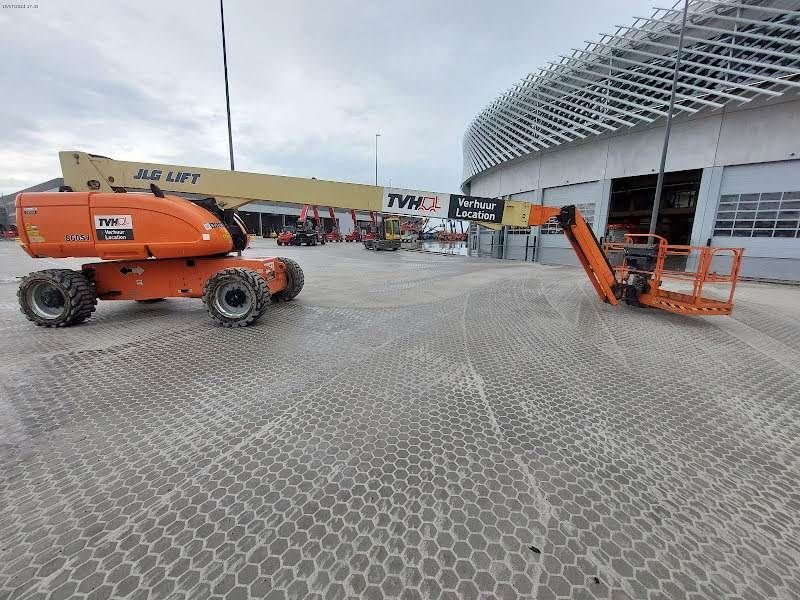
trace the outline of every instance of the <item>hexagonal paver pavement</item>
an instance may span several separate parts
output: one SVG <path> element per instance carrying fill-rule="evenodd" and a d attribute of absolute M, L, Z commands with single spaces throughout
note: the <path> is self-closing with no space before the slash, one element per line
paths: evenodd
<path fill-rule="evenodd" d="M 10 242 L 0 244 L 0 384 L 0 598 L 320 598 L 432 598 L 795 599 L 800 591 L 800 288 L 743 284 L 734 318 L 684 318 L 654 311 L 602 305 L 578 270 L 408 252 L 369 253 L 353 243 L 284 250 L 307 269 L 307 288 L 295 302 L 271 306 L 258 326 L 236 332 L 212 326 L 198 301 L 172 300 L 158 304 L 104 303 L 86 325 L 58 331 L 36 329 L 23 319 L 15 305 L 16 275 L 73 261 L 31 261 Z M 257 240 L 250 255 L 275 255 L 274 243 Z"/>

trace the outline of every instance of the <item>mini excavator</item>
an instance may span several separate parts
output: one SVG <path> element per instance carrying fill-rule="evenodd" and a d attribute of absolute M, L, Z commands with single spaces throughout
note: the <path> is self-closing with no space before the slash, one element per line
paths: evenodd
<path fill-rule="evenodd" d="M 271 301 L 291 301 L 303 289 L 304 275 L 299 263 L 286 257 L 244 258 L 241 253 L 248 245 L 248 231 L 235 209 L 255 200 L 337 208 L 412 217 L 474 220 L 491 227 L 541 225 L 553 221 L 561 226 L 600 299 L 615 306 L 621 300 L 680 314 L 730 315 L 742 252 L 739 248 L 671 246 L 660 236 L 628 236 L 624 242 L 608 249 L 623 256 L 614 268 L 576 206 L 549 207 L 518 201 L 434 193 L 328 181 L 148 163 L 119 161 L 74 150 L 59 153 L 64 182 L 59 192 L 22 193 L 15 199 L 20 246 L 33 258 L 95 257 L 101 261 L 84 264 L 80 269 L 45 269 L 23 277 L 17 292 L 21 310 L 37 326 L 64 327 L 83 322 L 94 312 L 98 299 L 151 302 L 170 297 L 202 298 L 211 319 L 226 327 L 249 326 L 263 315 Z M 695 267 L 691 272 L 666 270 L 665 263 L 668 256 L 693 256 Z M 716 299 L 703 294 L 706 283 L 727 284 L 728 298 Z M 663 282 L 671 278 L 691 287 L 691 291 L 668 291 Z M 730 268 L 722 274 L 712 270 L 715 260 L 724 255 Z"/>

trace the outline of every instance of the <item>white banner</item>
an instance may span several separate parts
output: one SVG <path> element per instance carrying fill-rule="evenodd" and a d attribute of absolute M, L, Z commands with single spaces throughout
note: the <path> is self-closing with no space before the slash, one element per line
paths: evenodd
<path fill-rule="evenodd" d="M 449 210 L 450 194 L 393 188 L 384 188 L 383 203 L 383 212 L 393 214 L 421 217 L 425 217 L 447 219 Z"/>

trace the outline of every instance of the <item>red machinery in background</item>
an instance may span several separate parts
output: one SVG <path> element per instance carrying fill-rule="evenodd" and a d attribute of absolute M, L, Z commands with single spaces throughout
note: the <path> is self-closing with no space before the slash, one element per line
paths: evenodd
<path fill-rule="evenodd" d="M 369 213 L 371 224 L 370 228 L 366 232 L 362 237 L 362 241 L 369 240 L 374 240 L 379 226 L 377 212 L 375 211 L 370 211 Z"/>
<path fill-rule="evenodd" d="M 322 230 L 321 221 L 317 207 L 304 204 L 297 222 L 297 226 L 294 238 L 294 245 L 301 245 L 314 246 L 318 244 L 324 245 L 326 241 L 325 235 Z M 310 207 L 313 212 L 313 217 L 308 215 Z"/>
<path fill-rule="evenodd" d="M 358 222 L 355 210 L 350 210 L 351 217 L 353 222 L 353 231 L 348 234 L 344 237 L 344 241 L 349 242 L 362 242 L 366 240 L 374 240 L 376 236 L 375 232 L 378 230 L 378 221 L 377 212 L 373 211 L 369 211 L 369 213 L 371 224 L 370 228 L 362 234 L 358 224 Z"/>
<path fill-rule="evenodd" d="M 277 236 L 276 241 L 278 246 L 294 245 L 295 230 L 294 227 L 286 226 Z"/>
<path fill-rule="evenodd" d="M 465 241 L 467 238 L 467 234 L 464 230 L 462 221 L 461 228 L 461 232 L 456 231 L 456 221 L 452 221 L 448 220 L 445 225 L 443 230 L 438 233 L 438 240 L 444 242 L 448 242 Z"/>
<path fill-rule="evenodd" d="M 332 222 L 332 226 L 330 230 L 326 233 L 326 238 L 328 242 L 340 242 L 344 241 L 344 237 L 340 233 L 338 225 L 338 221 L 336 217 L 334 209 L 332 207 L 328 207 L 329 212 L 329 216 Z"/>
<path fill-rule="evenodd" d="M 357 218 L 355 210 L 349 210 L 351 216 L 353 224 L 353 230 L 349 233 L 344 236 L 344 242 L 358 242 L 362 241 L 362 237 L 359 229 L 358 224 Z"/>

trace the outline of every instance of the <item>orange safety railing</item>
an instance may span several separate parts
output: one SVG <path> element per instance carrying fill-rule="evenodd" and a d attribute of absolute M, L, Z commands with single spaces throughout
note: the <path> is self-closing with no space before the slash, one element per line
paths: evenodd
<path fill-rule="evenodd" d="M 682 314 L 730 314 L 733 304 L 733 297 L 739 275 L 743 252 L 743 248 L 725 248 L 705 246 L 671 245 L 661 236 L 653 234 L 626 234 L 623 242 L 605 243 L 604 250 L 612 261 L 619 280 L 626 283 L 633 274 L 649 277 L 649 289 L 639 297 L 640 303 Z M 651 270 L 630 265 L 626 251 L 634 247 L 654 249 L 654 262 Z M 704 286 L 708 283 L 729 285 L 727 296 L 724 300 L 704 296 Z M 681 281 L 691 283 L 692 291 L 688 293 L 667 290 L 662 287 L 667 280 Z M 712 271 L 715 259 L 728 259 L 731 266 L 724 272 Z M 676 263 L 682 263 L 680 269 L 676 268 Z"/>

